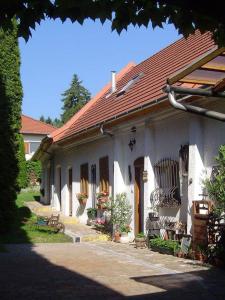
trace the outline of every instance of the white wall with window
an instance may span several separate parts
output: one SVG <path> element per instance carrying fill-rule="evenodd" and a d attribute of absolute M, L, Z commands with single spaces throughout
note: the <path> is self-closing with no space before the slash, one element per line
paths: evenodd
<path fill-rule="evenodd" d="M 25 155 L 26 160 L 27 160 L 31 159 L 33 155 L 38 148 L 42 140 L 46 135 L 34 134 L 36 135 L 28 134 L 23 134 L 24 143 Z"/>

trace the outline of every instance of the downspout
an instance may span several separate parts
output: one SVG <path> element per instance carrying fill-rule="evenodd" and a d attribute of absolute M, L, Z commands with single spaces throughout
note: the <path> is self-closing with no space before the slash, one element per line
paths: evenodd
<path fill-rule="evenodd" d="M 176 109 L 182 110 L 183 111 L 188 112 L 206 117 L 216 120 L 220 121 L 225 122 L 225 114 L 223 113 L 218 112 L 199 107 L 187 104 L 184 104 L 180 103 L 176 100 L 175 91 L 175 90 L 178 91 L 178 88 L 176 87 L 172 87 L 169 85 L 167 85 L 165 90 L 168 94 L 168 98 L 171 105 Z M 184 94 L 188 94 L 184 88 L 183 93 Z M 179 93 L 183 92 L 182 91 L 182 88 L 179 88 Z M 196 93 L 191 94 L 191 90 L 189 93 L 190 96 L 195 94 L 196 96 Z M 199 91 L 198 95 L 200 95 L 205 96 L 203 92 L 202 95 Z M 215 94 L 214 97 L 221 96 Z"/>
<path fill-rule="evenodd" d="M 102 123 L 100 126 L 100 131 L 102 135 L 106 135 L 112 138 L 114 135 L 111 131 L 105 129 Z"/>

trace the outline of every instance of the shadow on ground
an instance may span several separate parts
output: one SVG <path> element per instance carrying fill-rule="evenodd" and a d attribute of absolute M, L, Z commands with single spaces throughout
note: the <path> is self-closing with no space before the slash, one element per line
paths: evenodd
<path fill-rule="evenodd" d="M 180 273 L 174 274 L 170 274 L 151 276 L 135 277 L 131 279 L 135 280 L 135 281 L 163 289 L 165 291 L 153 294 L 140 297 L 140 299 L 151 299 L 149 300 L 158 299 L 156 300 L 176 299 L 189 300 L 187 299 L 196 300 L 194 299 L 203 300 L 225 300 L 225 290 L 224 286 L 225 282 L 225 272 L 222 271 L 212 267 L 212 269 L 193 272 Z"/>
<path fill-rule="evenodd" d="M 35 245 L 30 244 L 30 241 L 22 227 L 24 223 L 31 215 L 31 211 L 26 207 L 18 207 L 11 234 L 16 236 L 20 235 L 27 244 L 16 244 L 7 246 L 8 251 L 5 253 L 0 253 L 0 300 L 10 299 L 35 299 L 74 299 L 127 299 L 174 300 L 172 299 L 211 300 L 215 299 L 220 300 L 225 299 L 225 273 L 214 268 L 207 270 L 185 273 L 176 273 L 170 274 L 133 277 L 128 280 L 131 284 L 136 282 L 138 285 L 135 292 L 135 296 L 123 296 L 115 283 L 115 289 L 110 288 L 103 284 L 97 282 L 96 278 L 90 278 L 87 271 L 84 275 L 59 265 L 53 263 L 35 251 Z M 144 294 L 144 285 L 152 286 L 155 292 L 155 287 L 161 289 L 157 292 Z M 104 258 L 103 256 L 100 273 L 104 271 L 105 276 L 110 273 L 110 270 L 104 270 Z M 117 282 L 121 282 L 123 277 L 118 274 Z M 51 258 L 51 253 L 47 253 Z M 110 256 L 106 258 L 110 261 Z M 118 261 L 123 258 L 118 257 Z M 127 288 L 129 292 L 129 283 Z"/>
<path fill-rule="evenodd" d="M 130 278 L 131 282 L 134 281 L 141 284 L 135 296 L 125 296 L 115 289 L 117 288 L 116 284 L 114 290 L 96 281 L 95 278 L 88 278 L 88 271 L 86 276 L 70 270 L 62 266 L 56 265 L 52 263 L 44 257 L 35 252 L 35 246 L 22 244 L 8 246 L 8 253 L 0 253 L 0 299 L 60 299 L 150 299 L 155 300 L 180 299 L 184 300 L 188 299 L 221 300 L 225 298 L 224 290 L 225 274 L 215 269 L 207 270 L 203 270 L 195 272 L 170 274 L 154 276 L 143 276 Z M 156 293 L 144 294 L 143 289 L 143 284 L 163 289 Z M 104 258 L 102 263 L 104 266 Z"/>

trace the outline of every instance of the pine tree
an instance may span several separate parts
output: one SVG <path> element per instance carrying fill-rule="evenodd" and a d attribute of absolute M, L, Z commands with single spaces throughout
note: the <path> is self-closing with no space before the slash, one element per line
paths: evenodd
<path fill-rule="evenodd" d="M 0 117 L 0 140 L 1 138 L 0 147 L 0 192 L 0 231 L 6 231 L 12 223 L 14 218 L 16 194 L 18 190 L 18 177 L 19 169 L 18 156 L 20 135 L 21 121 L 22 88 L 20 77 L 20 58 L 17 35 L 17 25 L 14 19 L 8 25 L 5 30 L 0 29 Z"/>
<path fill-rule="evenodd" d="M 62 100 L 63 104 L 62 108 L 63 112 L 61 115 L 62 124 L 66 122 L 77 112 L 90 100 L 90 93 L 86 88 L 82 86 L 82 81 L 80 81 L 78 77 L 75 73 L 73 77 L 71 84 L 69 89 L 68 89 L 62 94 L 63 98 Z"/>
<path fill-rule="evenodd" d="M 48 116 L 48 117 L 49 118 L 45 119 L 45 123 L 52 125 L 53 125 L 53 123 L 52 119 Z"/>
<path fill-rule="evenodd" d="M 38 119 L 42 122 L 45 122 L 45 119 L 43 115 Z"/>

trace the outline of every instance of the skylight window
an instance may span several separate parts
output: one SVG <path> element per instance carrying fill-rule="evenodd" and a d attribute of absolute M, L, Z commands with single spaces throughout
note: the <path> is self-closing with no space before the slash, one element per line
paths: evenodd
<path fill-rule="evenodd" d="M 124 94 L 127 91 L 132 87 L 134 83 L 136 83 L 143 75 L 143 73 L 144 72 L 140 73 L 134 76 L 117 94 L 117 97 Z"/>

